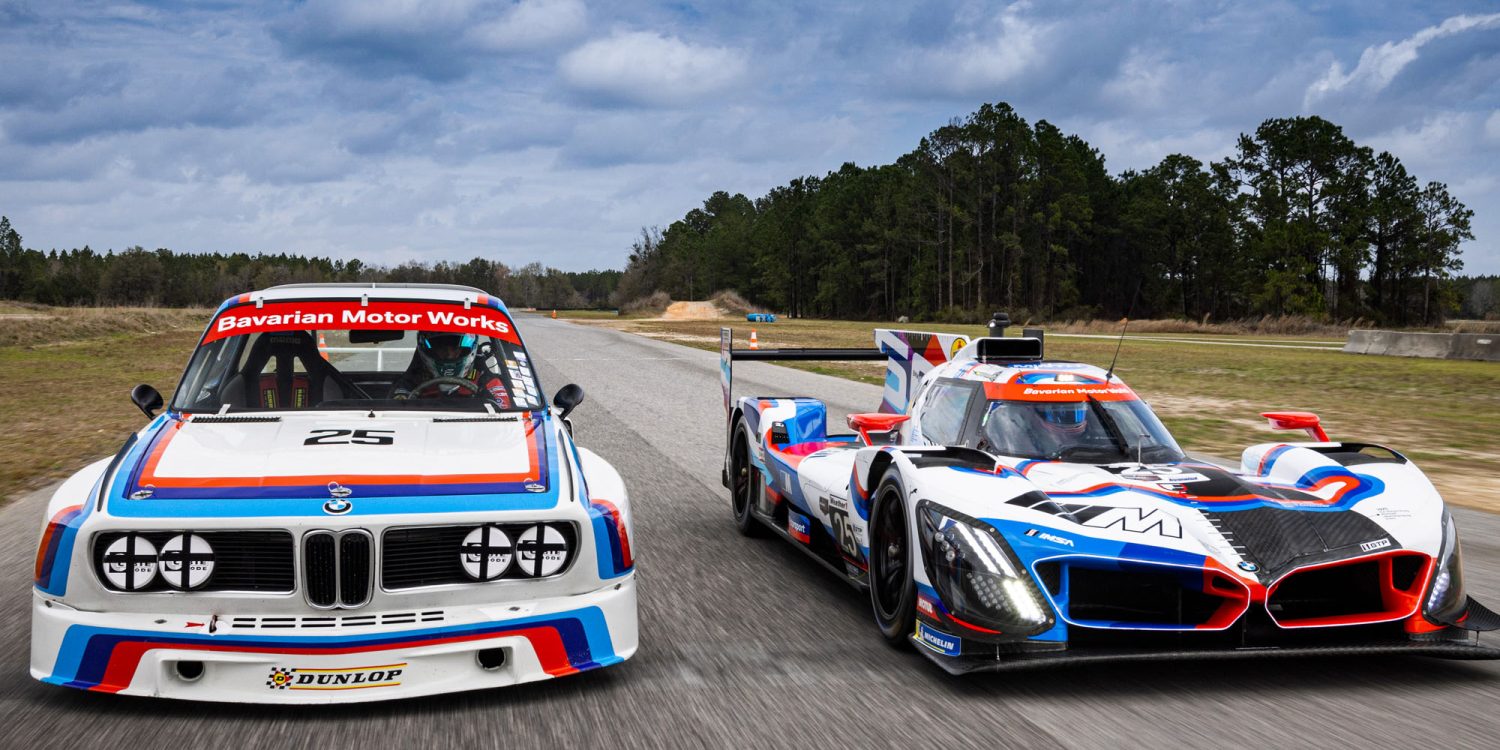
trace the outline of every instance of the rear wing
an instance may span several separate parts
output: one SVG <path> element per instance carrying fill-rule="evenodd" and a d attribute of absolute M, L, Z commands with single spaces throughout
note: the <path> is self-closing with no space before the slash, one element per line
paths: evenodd
<path fill-rule="evenodd" d="M 721 385 L 726 416 L 733 412 L 733 362 L 738 361 L 887 361 L 887 369 L 880 413 L 905 413 L 908 406 L 911 390 L 932 369 L 948 361 L 969 344 L 970 338 L 959 334 L 948 334 L 882 329 L 874 329 L 874 348 L 815 348 L 733 349 L 732 329 L 725 327 L 721 329 L 720 348 Z"/>

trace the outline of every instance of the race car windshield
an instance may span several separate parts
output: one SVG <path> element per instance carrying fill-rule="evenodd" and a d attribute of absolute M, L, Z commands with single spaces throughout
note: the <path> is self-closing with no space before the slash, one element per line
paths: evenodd
<path fill-rule="evenodd" d="M 249 311 L 237 314 L 236 307 L 219 314 L 193 357 L 172 402 L 172 410 L 195 413 L 229 411 L 305 409 L 400 409 L 477 412 L 497 410 L 534 410 L 544 406 L 528 354 L 502 311 L 486 308 L 482 312 L 486 329 L 497 335 L 463 329 L 444 316 L 436 330 L 416 327 L 432 321 L 422 313 L 433 309 L 445 314 L 459 305 L 400 307 L 416 312 L 386 315 L 378 320 L 399 324 L 390 328 L 338 327 L 341 309 L 335 305 L 330 313 L 298 311 L 273 313 L 246 305 Z M 375 319 L 382 308 L 373 301 L 361 309 L 364 320 Z M 481 316 L 470 312 L 465 321 L 479 321 Z M 297 322 L 316 322 L 319 327 L 301 327 Z"/>
<path fill-rule="evenodd" d="M 989 453 L 1020 458 L 1069 461 L 1083 463 L 1110 463 L 1122 461 L 1170 462 L 1182 460 L 1184 455 L 1167 430 L 1144 403 L 1137 400 L 1088 400 L 1081 401 L 1049 402 L 1009 400 L 993 400 L 988 403 L 978 425 L 975 446 Z"/>

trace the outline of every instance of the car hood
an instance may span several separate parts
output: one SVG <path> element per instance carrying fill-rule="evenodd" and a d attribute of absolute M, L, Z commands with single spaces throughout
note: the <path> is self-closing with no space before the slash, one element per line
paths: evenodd
<path fill-rule="evenodd" d="M 1393 536 L 1393 523 L 1371 509 L 1353 507 L 1363 501 L 1384 496 L 1386 484 L 1377 477 L 1333 466 L 1300 482 L 1274 482 L 1267 478 L 1241 475 L 1208 463 L 1094 465 L 1027 461 L 1014 467 L 1050 499 L 1043 504 L 1026 495 L 1012 501 L 1086 527 L 1123 533 L 1145 544 L 1199 547 L 1207 554 L 1253 561 L 1262 578 L 1273 578 L 1284 570 L 1320 561 L 1343 558 L 1400 545 Z"/>
<path fill-rule="evenodd" d="M 187 416 L 163 421 L 123 463 L 114 484 L 123 503 L 181 499 L 241 500 L 283 498 L 378 497 L 539 493 L 550 491 L 548 423 L 532 414 L 471 415 L 352 412 L 321 412 L 284 415 Z"/>

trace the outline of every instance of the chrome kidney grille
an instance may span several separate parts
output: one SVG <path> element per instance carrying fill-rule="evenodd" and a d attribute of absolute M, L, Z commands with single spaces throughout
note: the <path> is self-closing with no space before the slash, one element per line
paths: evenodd
<path fill-rule="evenodd" d="M 304 593 L 308 605 L 320 609 L 357 608 L 369 603 L 373 589 L 374 551 L 373 539 L 367 531 L 356 529 L 337 532 L 322 530 L 308 532 L 303 538 L 303 571 Z"/>

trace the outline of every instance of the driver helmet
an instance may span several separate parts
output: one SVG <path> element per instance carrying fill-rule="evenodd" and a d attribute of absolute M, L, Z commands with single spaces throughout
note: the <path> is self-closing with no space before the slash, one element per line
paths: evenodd
<path fill-rule="evenodd" d="M 477 336 L 470 334 L 425 331 L 418 334 L 416 349 L 418 356 L 434 377 L 464 378 L 473 365 L 476 355 Z"/>
<path fill-rule="evenodd" d="M 1086 426 L 1087 412 L 1087 405 L 1083 402 L 1054 402 L 1038 404 L 1037 412 L 1044 426 L 1051 431 L 1062 434 L 1076 435 L 1083 432 Z"/>

